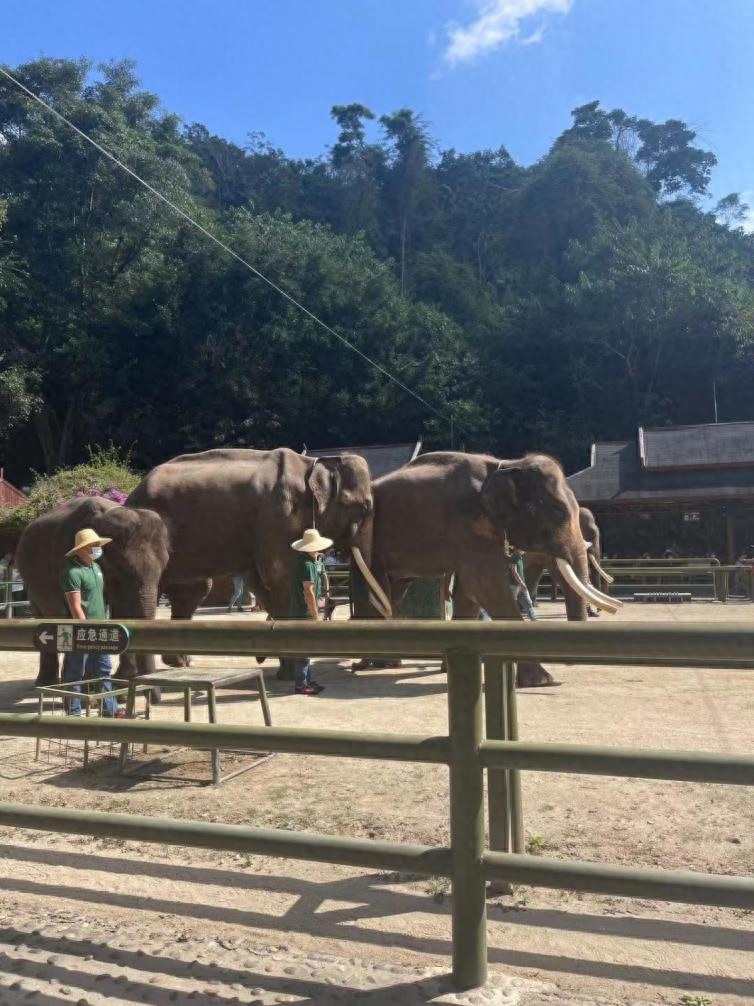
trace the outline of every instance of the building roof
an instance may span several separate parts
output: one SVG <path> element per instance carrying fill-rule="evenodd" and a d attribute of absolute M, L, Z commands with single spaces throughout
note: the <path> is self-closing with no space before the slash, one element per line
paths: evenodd
<path fill-rule="evenodd" d="M 25 502 L 27 498 L 23 493 L 4 478 L 3 469 L 0 469 L 0 507 L 15 507 L 20 505 Z"/>
<path fill-rule="evenodd" d="M 715 445 L 715 433 L 708 438 L 703 434 L 714 427 L 705 426 L 640 431 L 636 440 L 592 444 L 590 467 L 571 475 L 567 480 L 579 502 L 585 505 L 659 503 L 699 503 L 715 501 L 754 500 L 754 455 L 748 463 L 743 461 L 744 449 L 739 450 L 737 462 L 715 463 L 710 448 L 696 448 L 686 431 L 695 430 L 702 443 Z M 687 463 L 658 466 L 658 458 L 668 462 L 670 449 L 674 451 L 672 456 Z M 725 427 L 749 427 L 750 435 L 754 439 L 754 423 L 718 424 Z M 679 440 L 656 438 L 654 433 L 683 433 Z M 648 440 L 650 445 L 650 455 L 656 464 L 645 464 Z M 685 455 L 678 447 L 683 444 L 689 445 Z M 645 455 L 642 459 L 642 432 Z M 726 458 L 734 456 L 729 448 Z M 723 434 L 719 442 L 726 441 Z M 688 463 L 692 458 L 697 464 Z"/>
<path fill-rule="evenodd" d="M 318 457 L 337 456 L 347 453 L 352 453 L 363 457 L 368 463 L 371 475 L 373 480 L 389 473 L 403 466 L 411 461 L 420 453 L 423 443 L 419 440 L 414 442 L 396 444 L 340 447 L 331 448 L 327 447 L 312 449 L 305 446 L 301 453 L 305 455 Z"/>
<path fill-rule="evenodd" d="M 647 429 L 639 428 L 639 451 L 643 467 L 652 470 L 665 470 L 683 468 L 734 467 L 754 465 L 754 421 Z"/>

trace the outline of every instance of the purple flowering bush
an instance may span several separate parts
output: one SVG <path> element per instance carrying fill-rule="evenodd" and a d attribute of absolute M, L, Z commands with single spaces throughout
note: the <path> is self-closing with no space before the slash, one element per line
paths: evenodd
<path fill-rule="evenodd" d="M 87 490 L 80 490 L 75 493 L 75 498 L 90 497 L 98 497 L 113 501 L 124 506 L 128 494 L 113 487 L 102 490 L 98 488 L 94 488 Z"/>
<path fill-rule="evenodd" d="M 65 469 L 48 476 L 37 476 L 26 503 L 12 509 L 0 509 L 0 535 L 5 531 L 19 534 L 30 521 L 41 514 L 73 499 L 91 497 L 100 497 L 123 505 L 128 495 L 141 479 L 131 468 L 126 457 L 122 459 L 117 449 L 111 448 L 90 450 L 88 461 L 72 468 Z"/>

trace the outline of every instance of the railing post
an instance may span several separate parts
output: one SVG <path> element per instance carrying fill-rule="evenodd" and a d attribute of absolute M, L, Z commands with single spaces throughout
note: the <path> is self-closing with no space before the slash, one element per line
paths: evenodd
<path fill-rule="evenodd" d="M 451 751 L 450 774 L 450 814 L 453 873 L 452 878 L 452 943 L 454 984 L 462 990 L 485 984 L 487 974 L 486 902 L 485 883 L 481 862 L 484 849 L 484 827 L 483 770 L 479 757 L 479 748 L 483 738 L 482 725 L 482 683 L 481 660 L 478 654 L 465 650 L 452 650 L 447 655 L 449 722 Z"/>
<path fill-rule="evenodd" d="M 510 810 L 512 847 L 514 853 L 524 853 L 524 836 L 520 770 L 512 768 L 509 772 Z M 517 667 L 513 661 L 504 661 L 504 668 L 505 710 L 507 722 L 506 739 L 513 741 L 519 741 L 517 710 L 516 685 Z"/>
<path fill-rule="evenodd" d="M 487 769 L 489 847 L 494 851 L 512 852 L 510 841 L 510 813 L 509 774 L 507 770 L 495 769 Z M 484 662 L 484 691 L 486 734 L 487 740 L 508 740 L 506 698 L 503 661 L 499 658 L 485 657 Z"/>

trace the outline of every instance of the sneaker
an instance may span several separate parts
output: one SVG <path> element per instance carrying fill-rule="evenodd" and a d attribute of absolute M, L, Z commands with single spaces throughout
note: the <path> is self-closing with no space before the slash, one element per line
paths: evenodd
<path fill-rule="evenodd" d="M 324 686 L 319 685 L 315 682 L 311 682 L 303 686 L 296 687 L 294 691 L 295 694 L 308 695 L 318 695 L 324 690 Z"/>
<path fill-rule="evenodd" d="M 113 711 L 103 710 L 102 714 L 104 717 L 121 719 L 126 718 L 126 712 L 124 708 L 119 707 Z"/>

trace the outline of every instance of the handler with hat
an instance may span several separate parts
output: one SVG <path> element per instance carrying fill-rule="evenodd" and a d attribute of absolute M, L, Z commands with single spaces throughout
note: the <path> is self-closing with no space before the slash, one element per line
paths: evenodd
<path fill-rule="evenodd" d="M 331 539 L 321 536 L 316 529 L 310 528 L 305 530 L 302 538 L 293 542 L 291 546 L 296 553 L 293 566 L 288 614 L 289 619 L 303 620 L 308 619 L 320 621 L 318 602 L 323 592 L 322 565 L 316 561 L 316 555 L 331 547 L 334 543 Z M 309 657 L 281 658 L 282 677 L 287 678 L 293 677 L 295 694 L 318 695 L 325 689 L 311 678 L 311 665 Z"/>
<path fill-rule="evenodd" d="M 90 527 L 76 532 L 74 546 L 65 554 L 69 561 L 66 565 L 62 582 L 66 603 L 72 617 L 79 620 L 108 618 L 104 596 L 104 577 L 96 560 L 101 558 L 103 547 L 111 542 L 111 538 L 101 537 Z M 111 662 L 109 654 L 72 652 L 64 654 L 63 681 L 67 683 L 80 681 L 85 678 L 103 678 L 101 691 L 113 691 L 110 680 Z M 107 716 L 121 718 L 125 716 L 125 711 L 120 709 L 114 696 L 106 696 L 103 701 L 102 713 Z M 73 697 L 69 703 L 68 715 L 81 716 L 81 701 Z"/>

